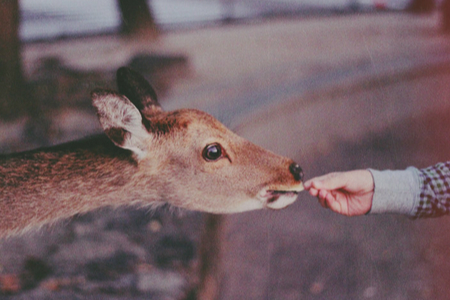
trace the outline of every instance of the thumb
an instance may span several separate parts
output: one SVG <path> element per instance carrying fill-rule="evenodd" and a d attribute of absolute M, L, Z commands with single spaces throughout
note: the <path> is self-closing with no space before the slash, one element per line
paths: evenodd
<path fill-rule="evenodd" d="M 308 186 L 319 190 L 323 189 L 328 190 L 333 190 L 340 189 L 346 186 L 347 182 L 347 177 L 346 179 L 345 173 L 330 173 L 325 175 L 308 180 L 310 181 Z M 305 185 L 306 187 L 306 182 Z"/>

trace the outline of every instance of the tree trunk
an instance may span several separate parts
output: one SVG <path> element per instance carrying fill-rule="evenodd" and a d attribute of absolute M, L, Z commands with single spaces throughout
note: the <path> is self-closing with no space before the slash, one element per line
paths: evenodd
<path fill-rule="evenodd" d="M 450 0 L 445 0 L 442 5 L 442 28 L 444 32 L 445 33 L 450 34 Z"/>
<path fill-rule="evenodd" d="M 433 11 L 435 7 L 435 4 L 433 0 L 413 0 L 409 5 L 408 10 L 413 13 L 420 13 L 418 14 L 425 13 L 429 13 Z"/>
<path fill-rule="evenodd" d="M 224 221 L 225 216 L 219 215 L 207 214 L 205 221 L 204 230 L 199 251 L 199 258 L 200 262 L 199 267 L 199 284 L 197 290 L 197 295 L 195 299 L 200 300 L 214 300 L 219 299 L 220 290 L 220 286 L 222 278 L 222 257 Z"/>
<path fill-rule="evenodd" d="M 149 6 L 146 0 L 118 0 L 119 7 L 121 12 L 122 20 L 122 33 L 129 35 L 142 35 L 148 37 L 156 37 L 157 33 L 157 28 L 155 24 L 154 18 L 151 11 Z"/>
<path fill-rule="evenodd" d="M 25 85 L 21 69 L 20 50 L 20 44 L 18 32 L 19 24 L 19 7 L 18 0 L 0 0 L 0 118 L 5 119 L 12 119 L 27 111 L 25 100 L 26 100 Z"/>

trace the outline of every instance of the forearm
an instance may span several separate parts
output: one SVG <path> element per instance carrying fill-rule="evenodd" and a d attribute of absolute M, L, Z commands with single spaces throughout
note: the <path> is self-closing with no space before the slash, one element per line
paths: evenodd
<path fill-rule="evenodd" d="M 371 211 L 369 212 L 372 214 L 387 213 L 394 213 L 403 214 L 414 217 L 415 209 L 419 201 L 420 189 L 420 184 L 419 171 L 415 168 L 411 167 L 405 170 L 397 171 L 385 170 L 387 171 L 380 171 L 369 169 L 372 174 L 374 181 L 374 192 Z"/>
<path fill-rule="evenodd" d="M 413 218 L 435 217 L 450 213 L 450 162 L 436 164 L 436 165 L 420 170 L 412 167 L 402 171 L 384 171 L 368 170 L 372 173 L 375 188 L 372 205 L 371 213 L 398 213 L 407 215 Z"/>

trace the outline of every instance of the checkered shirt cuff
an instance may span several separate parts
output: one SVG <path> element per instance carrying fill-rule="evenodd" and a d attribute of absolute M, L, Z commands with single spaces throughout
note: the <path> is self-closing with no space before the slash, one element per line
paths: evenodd
<path fill-rule="evenodd" d="M 420 195 L 419 202 L 416 207 L 414 215 L 414 218 L 435 217 L 450 213 L 450 161 L 444 163 L 440 163 L 424 169 L 419 170 L 420 185 Z"/>

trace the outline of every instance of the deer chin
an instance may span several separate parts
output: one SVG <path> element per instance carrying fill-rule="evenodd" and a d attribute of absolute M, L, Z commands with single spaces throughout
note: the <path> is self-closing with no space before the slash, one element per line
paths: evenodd
<path fill-rule="evenodd" d="M 278 189 L 266 188 L 262 190 L 258 193 L 258 197 L 263 204 L 265 208 L 267 208 L 275 210 L 282 209 L 290 205 L 295 202 L 298 196 L 299 192 L 304 190 L 303 184 L 301 183 L 296 186 Z"/>

